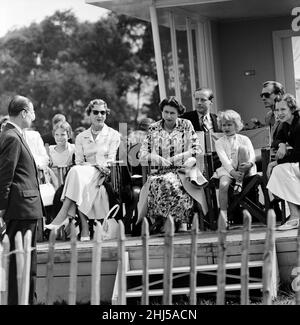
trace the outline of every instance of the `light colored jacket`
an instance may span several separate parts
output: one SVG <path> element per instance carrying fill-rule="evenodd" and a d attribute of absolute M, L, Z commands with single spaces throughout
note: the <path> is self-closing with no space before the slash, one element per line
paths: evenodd
<path fill-rule="evenodd" d="M 216 151 L 224 169 L 229 173 L 232 169 L 236 169 L 238 166 L 238 151 L 239 147 L 243 146 L 247 148 L 249 153 L 249 162 L 254 163 L 249 172 L 249 175 L 253 175 L 257 172 L 256 168 L 255 159 L 255 152 L 251 141 L 246 135 L 237 134 L 231 137 L 228 137 L 225 135 L 218 139 L 215 144 Z"/>
<path fill-rule="evenodd" d="M 111 128 L 105 125 L 94 141 L 90 128 L 82 132 L 76 137 L 75 144 L 75 164 L 81 164 L 87 162 L 93 164 L 105 164 L 109 161 L 114 161 L 116 158 L 117 151 L 120 144 L 120 134 L 115 130 Z"/>

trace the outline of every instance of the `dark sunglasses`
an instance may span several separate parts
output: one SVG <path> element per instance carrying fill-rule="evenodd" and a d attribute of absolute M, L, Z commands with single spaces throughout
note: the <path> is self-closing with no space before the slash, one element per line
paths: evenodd
<path fill-rule="evenodd" d="M 99 112 L 101 115 L 106 115 L 106 111 L 104 111 L 92 110 L 93 115 L 97 116 L 98 114 L 99 116 Z"/>
<path fill-rule="evenodd" d="M 271 94 L 266 92 L 265 93 L 261 93 L 260 97 L 263 98 L 263 97 L 268 98 L 270 98 Z"/>

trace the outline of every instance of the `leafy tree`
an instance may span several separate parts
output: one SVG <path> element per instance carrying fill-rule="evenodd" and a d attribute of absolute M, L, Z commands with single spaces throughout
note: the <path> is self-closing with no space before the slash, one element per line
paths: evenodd
<path fill-rule="evenodd" d="M 149 80 L 156 80 L 156 75 L 150 25 L 144 22 L 124 16 L 118 16 L 111 14 L 94 23 L 85 22 L 80 24 L 70 9 L 62 12 L 57 11 L 51 16 L 47 17 L 39 24 L 34 23 L 27 27 L 10 32 L 0 39 L 0 88 L 1 92 L 0 103 L 0 114 L 6 114 L 7 100 L 13 94 L 18 93 L 29 97 L 33 100 L 37 114 L 36 127 L 42 133 L 46 132 L 45 126 L 56 112 L 64 113 L 74 129 L 85 121 L 84 110 L 90 100 L 96 98 L 102 98 L 107 101 L 111 111 L 108 121 L 113 127 L 117 127 L 118 122 L 130 122 L 137 119 L 137 109 L 128 104 L 126 97 L 128 92 L 136 92 L 139 96 L 143 85 Z"/>

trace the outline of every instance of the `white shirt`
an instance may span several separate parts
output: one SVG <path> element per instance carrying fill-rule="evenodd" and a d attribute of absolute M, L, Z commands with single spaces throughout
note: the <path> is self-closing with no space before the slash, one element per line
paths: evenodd
<path fill-rule="evenodd" d="M 44 143 L 40 134 L 38 131 L 36 131 L 28 129 L 24 129 L 23 131 L 23 135 L 29 147 L 34 158 L 35 162 L 38 167 L 44 167 L 48 166 L 49 162 L 49 157 L 45 148 Z"/>

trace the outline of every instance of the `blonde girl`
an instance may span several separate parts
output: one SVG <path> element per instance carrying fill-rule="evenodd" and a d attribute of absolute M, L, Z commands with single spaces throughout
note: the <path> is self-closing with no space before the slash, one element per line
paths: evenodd
<path fill-rule="evenodd" d="M 240 192 L 242 188 L 242 181 L 245 176 L 251 176 L 256 173 L 255 152 L 252 144 L 250 140 L 247 136 L 239 134 L 238 133 L 243 127 L 240 114 L 233 110 L 227 110 L 219 113 L 218 120 L 218 124 L 224 135 L 215 142 L 216 151 L 221 162 L 222 166 L 217 169 L 214 177 L 219 178 L 219 197 L 220 213 L 224 215 L 224 216 L 227 221 L 228 193 L 229 186 L 235 178 L 235 192 Z"/>

